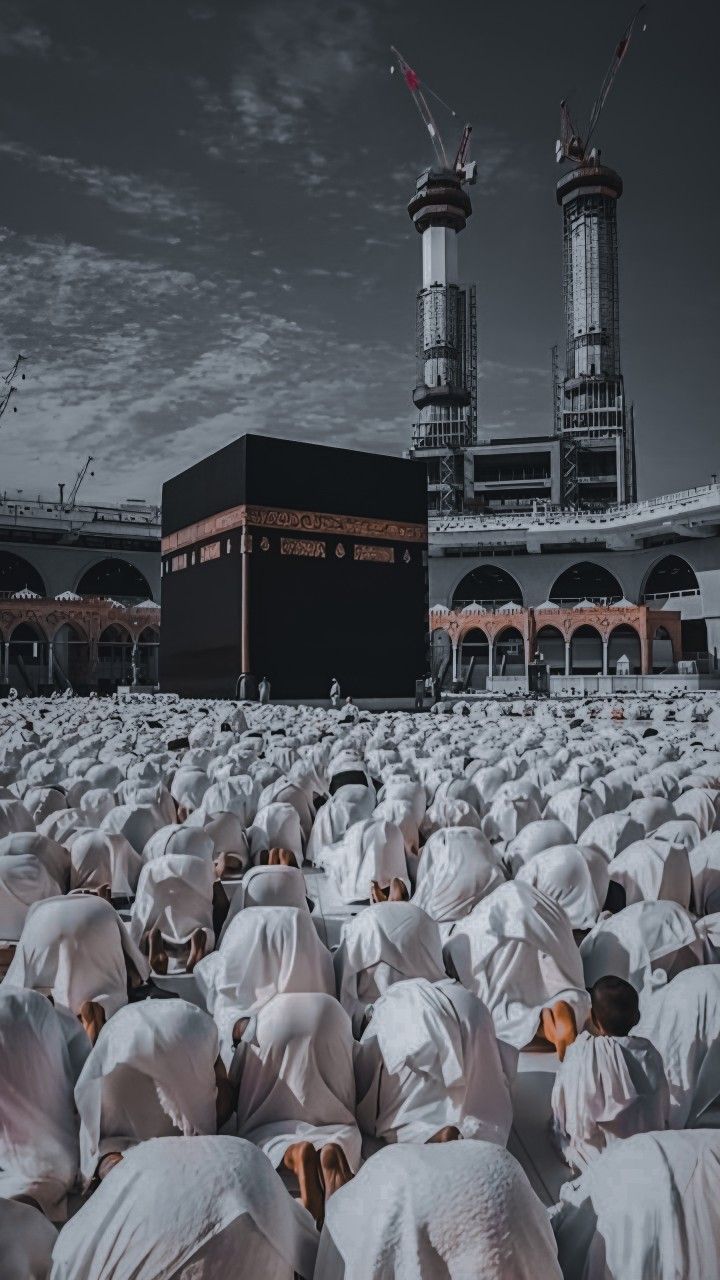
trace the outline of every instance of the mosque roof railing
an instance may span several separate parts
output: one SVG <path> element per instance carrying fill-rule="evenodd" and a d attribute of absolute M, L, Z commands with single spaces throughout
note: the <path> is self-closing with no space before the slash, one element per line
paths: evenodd
<path fill-rule="evenodd" d="M 477 512 L 445 516 L 429 515 L 430 536 L 446 533 L 499 532 L 505 529 L 530 532 L 547 530 L 555 532 L 566 531 L 572 534 L 582 530 L 626 529 L 634 524 L 694 517 L 705 523 L 720 524 L 720 484 L 710 484 L 680 491 L 631 504 L 615 504 L 596 510 L 581 510 L 538 504 L 535 509 L 524 513 Z"/>

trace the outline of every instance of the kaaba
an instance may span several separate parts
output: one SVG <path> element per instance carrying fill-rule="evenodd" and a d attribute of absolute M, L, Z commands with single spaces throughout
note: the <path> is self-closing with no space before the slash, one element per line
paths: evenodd
<path fill-rule="evenodd" d="M 160 689 L 192 697 L 236 697 L 241 673 L 270 680 L 273 699 L 327 699 L 332 678 L 338 678 L 344 696 L 390 699 L 413 697 L 416 678 L 425 674 L 427 619 L 427 506 L 425 472 L 417 463 L 387 456 L 247 433 L 164 484 L 162 495 L 162 619 L 160 653 Z"/>

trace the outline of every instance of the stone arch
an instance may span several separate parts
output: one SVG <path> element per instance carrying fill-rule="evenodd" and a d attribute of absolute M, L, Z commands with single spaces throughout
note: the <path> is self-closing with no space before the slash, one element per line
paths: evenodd
<path fill-rule="evenodd" d="M 37 622 L 19 618 L 9 630 L 7 641 L 9 682 L 22 693 L 36 694 L 41 685 L 48 683 L 48 638 L 42 626 Z"/>
<path fill-rule="evenodd" d="M 603 666 L 603 647 L 601 633 L 597 628 L 586 623 L 580 623 L 571 633 L 570 642 L 571 646 L 570 659 L 571 673 L 577 675 L 588 675 L 601 674 Z"/>
<path fill-rule="evenodd" d="M 549 667 L 551 674 L 564 674 L 565 668 L 565 637 L 559 628 L 550 624 L 545 624 L 537 632 L 535 638 L 535 648 L 541 654 L 541 658 L 544 664 Z"/>
<path fill-rule="evenodd" d="M 89 684 L 90 645 L 88 637 L 83 628 L 74 621 L 66 620 L 57 627 L 52 638 L 53 648 L 53 668 L 55 683 L 64 689 L 68 687 L 78 690 Z"/>
<path fill-rule="evenodd" d="M 660 672 L 672 666 L 674 661 L 673 646 L 669 631 L 661 625 L 656 628 L 652 640 L 651 666 L 653 672 Z"/>
<path fill-rule="evenodd" d="M 479 565 L 463 576 L 457 584 L 452 595 L 452 608 L 458 610 L 470 603 L 478 603 L 489 609 L 496 608 L 503 604 L 513 602 L 522 606 L 524 602 L 521 587 L 515 578 L 503 568 L 490 562 Z"/>
<path fill-rule="evenodd" d="M 480 690 L 486 687 L 486 679 L 489 669 L 489 644 L 488 637 L 485 631 L 474 622 L 463 632 L 459 647 L 459 677 L 469 690 Z"/>
<path fill-rule="evenodd" d="M 575 562 L 564 569 L 555 580 L 549 594 L 549 599 L 554 603 L 572 605 L 584 599 L 588 599 L 594 602 L 607 603 L 623 598 L 624 594 L 622 586 L 616 576 L 602 564 L 586 560 Z"/>
<path fill-rule="evenodd" d="M 122 603 L 136 604 L 153 598 L 151 588 L 145 576 L 130 560 L 117 556 L 105 556 L 95 561 L 80 574 L 74 588 L 77 594 L 83 596 L 115 599 Z"/>
<path fill-rule="evenodd" d="M 526 658 L 525 639 L 521 631 L 515 626 L 509 624 L 501 629 L 495 636 L 494 653 L 494 672 L 501 675 L 524 675 L 526 671 Z"/>
<path fill-rule="evenodd" d="M 614 675 L 619 660 L 624 657 L 629 658 L 630 674 L 636 674 L 642 672 L 642 640 L 636 628 L 624 622 L 613 628 L 608 637 L 608 653 L 607 658 L 608 672 Z"/>
<path fill-rule="evenodd" d="M 449 633 L 446 628 L 437 626 L 430 632 L 430 646 L 431 672 L 432 678 L 440 681 L 442 688 L 450 688 L 452 681 L 452 641 Z"/>
<path fill-rule="evenodd" d="M 641 597 L 644 602 L 652 603 L 660 599 L 665 599 L 676 594 L 701 594 L 700 585 L 694 569 L 685 558 L 674 554 L 668 554 L 657 559 L 646 574 L 642 589 Z"/>
<path fill-rule="evenodd" d="M 42 597 L 46 596 L 46 588 L 43 578 L 36 568 L 25 558 L 5 548 L 0 548 L 0 598 L 4 595 L 13 595 L 23 589 L 27 589 Z"/>
<path fill-rule="evenodd" d="M 98 639 L 98 655 L 97 678 L 98 690 L 102 692 L 113 692 L 119 684 L 129 684 L 132 679 L 132 663 L 133 641 L 130 630 L 123 624 L 115 622 L 105 627 Z"/>

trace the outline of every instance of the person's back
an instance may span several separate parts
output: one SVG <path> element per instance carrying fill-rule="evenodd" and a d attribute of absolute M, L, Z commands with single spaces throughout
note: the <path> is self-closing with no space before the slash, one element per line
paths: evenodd
<path fill-rule="evenodd" d="M 552 1096 L 553 1128 L 556 1140 L 567 1163 L 581 1171 L 604 1150 L 615 1142 L 639 1133 L 664 1130 L 668 1125 L 669 1091 L 660 1053 L 648 1040 L 630 1034 L 639 1019 L 638 995 L 623 979 L 608 977 L 599 980 L 592 989 L 591 1029 L 583 1032 L 568 1049 L 557 1073 Z"/>

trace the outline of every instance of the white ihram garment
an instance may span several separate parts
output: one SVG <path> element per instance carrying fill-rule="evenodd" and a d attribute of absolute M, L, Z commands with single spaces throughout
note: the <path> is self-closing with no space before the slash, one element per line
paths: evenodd
<path fill-rule="evenodd" d="M 562 1280 L 548 1215 L 515 1158 L 496 1144 L 477 1141 L 413 1146 L 408 1144 L 392 1145 L 372 1156 L 352 1181 L 335 1193 L 327 1202 L 314 1280 L 437 1280 L 441 1276 L 446 1280 Z"/>
<path fill-rule="evenodd" d="M 515 1074 L 517 1054 L 510 1046 L 498 1044 L 491 1015 L 479 999 L 450 978 L 431 983 L 421 977 L 396 983 L 376 1002 L 370 1022 L 357 1048 L 355 1061 L 359 1123 L 365 1132 L 390 1142 L 424 1143 L 446 1126 L 456 1126 L 464 1137 L 506 1144 L 512 1121 L 512 1105 L 507 1077 Z"/>
<path fill-rule="evenodd" d="M 670 1128 L 720 1127 L 718 1104 L 720 1097 L 720 965 L 706 964 L 681 973 L 644 1003 L 642 1020 L 636 1031 L 651 1040 L 661 1054 L 670 1089 Z"/>
<path fill-rule="evenodd" d="M 258 810 L 252 826 L 248 831 L 251 859 L 256 863 L 262 853 L 274 847 L 284 848 L 293 852 L 300 867 L 303 862 L 303 839 L 299 816 L 296 809 L 290 804 L 274 802 Z"/>
<path fill-rule="evenodd" d="M 111 905 L 97 896 L 83 895 L 50 899 L 34 904 L 29 910 L 20 940 L 4 981 L 7 986 L 24 987 L 50 994 L 57 1003 L 77 1014 L 85 1001 L 95 1001 L 101 1004 L 108 1018 L 127 1002 L 127 958 L 143 981 L 148 977 L 149 967 Z"/>
<path fill-rule="evenodd" d="M 238 1274 L 264 1280 L 293 1280 L 294 1271 L 306 1280 L 312 1278 L 318 1238 L 309 1213 L 289 1196 L 276 1172 L 259 1149 L 239 1138 L 226 1136 L 156 1138 L 131 1150 L 72 1219 L 56 1242 L 50 1280 L 221 1280 Z"/>
<path fill-rule="evenodd" d="M 514 876 L 520 868 L 540 853 L 549 848 L 572 844 L 571 834 L 565 824 L 556 819 L 548 818 L 529 823 L 509 842 L 504 853 L 504 861 Z"/>
<path fill-rule="evenodd" d="M 625 812 L 607 813 L 593 821 L 581 834 L 577 842 L 581 846 L 591 845 L 601 851 L 609 861 L 635 841 L 641 840 L 644 836 L 644 828 L 641 823 L 632 818 Z"/>
<path fill-rule="evenodd" d="M 497 889 L 457 925 L 445 947 L 445 951 L 460 981 L 483 1000 L 491 1012 L 498 1037 L 520 1049 L 528 1045 L 537 1033 L 542 1010 L 561 1000 L 566 1001 L 573 1010 L 577 1031 L 583 1028 L 589 1012 L 590 1001 L 585 986 L 581 961 L 568 918 L 558 905 L 531 885 L 514 880 Z"/>
<path fill-rule="evenodd" d="M 622 1037 L 593 1035 L 585 1031 L 569 1046 L 556 1075 L 552 1095 L 553 1129 L 564 1158 L 569 1165 L 580 1172 L 605 1149 L 620 1140 L 642 1132 L 662 1131 L 668 1126 L 669 1092 L 660 1053 L 648 1040 L 634 1035 Z"/>
<path fill-rule="evenodd" d="M 607 893 L 607 874 L 605 878 L 605 894 L 599 902 L 590 869 L 581 849 L 577 846 L 570 844 L 547 849 L 533 858 L 516 873 L 516 881 L 532 885 L 558 904 L 566 914 L 573 930 L 589 930 L 596 922 Z"/>
<path fill-rule="evenodd" d="M 237 887 L 230 902 L 229 910 L 220 934 L 220 944 L 225 937 L 231 922 L 240 911 L 251 907 L 290 906 L 309 911 L 304 874 L 296 867 L 261 865 L 248 870 Z"/>
<path fill-rule="evenodd" d="M 159 928 L 164 941 L 173 945 L 183 946 L 189 944 L 195 929 L 204 929 L 207 933 L 207 946 L 210 951 L 214 945 L 213 916 L 212 906 L 213 900 L 214 870 L 212 862 L 197 857 L 168 854 L 146 863 L 140 874 L 129 927 L 131 935 L 138 946 L 152 929 Z"/>
<path fill-rule="evenodd" d="M 717 1242 L 720 1237 L 720 1132 L 699 1130 L 636 1135 L 616 1144 L 591 1164 L 578 1181 L 565 1184 L 561 1192 L 562 1207 L 553 1220 L 565 1280 L 717 1280 L 720 1275 Z"/>
<path fill-rule="evenodd" d="M 641 995 L 665 984 L 678 968 L 703 962 L 703 944 L 688 912 L 674 902 L 659 901 L 635 903 L 616 914 L 602 918 L 581 944 L 580 951 L 586 984 L 589 989 L 599 978 L 610 975 L 620 977 L 631 983 Z"/>
<path fill-rule="evenodd" d="M 482 832 L 469 827 L 452 827 L 439 829 L 428 839 L 419 858 L 415 890 L 412 901 L 438 923 L 443 942 L 448 935 L 454 923 L 469 914 L 480 901 L 506 880 L 498 856 Z"/>
<path fill-rule="evenodd" d="M 720 832 L 713 832 L 690 851 L 689 858 L 693 889 L 693 903 L 695 912 L 701 916 L 720 911 Z"/>
<path fill-rule="evenodd" d="M 626 902 L 628 906 L 638 902 L 659 900 L 676 902 L 687 909 L 689 905 L 691 892 L 691 876 L 688 855 L 682 844 L 673 844 L 654 835 L 645 838 L 629 846 L 609 862 L 610 879 L 624 887 L 626 894 Z"/>
<path fill-rule="evenodd" d="M 369 819 L 354 824 L 339 842 L 333 846 L 324 864 L 338 894 L 346 904 L 370 900 L 372 881 L 377 881 L 382 888 L 387 888 L 394 877 L 401 879 L 409 891 L 410 885 L 405 856 L 404 840 L 401 831 L 394 823 Z"/>
<path fill-rule="evenodd" d="M 341 787 L 330 797 L 317 813 L 307 845 L 306 852 L 307 860 L 317 866 L 326 866 L 328 858 L 332 856 L 331 847 L 337 844 L 344 836 L 348 829 L 356 823 L 371 816 L 374 805 L 374 792 L 366 786 L 350 784 Z"/>
<path fill-rule="evenodd" d="M 0 942 L 16 942 L 20 937 L 30 907 L 37 901 L 60 896 L 60 888 L 39 860 L 33 855 L 21 854 L 16 856 L 0 856 Z"/>
<path fill-rule="evenodd" d="M 110 1152 L 123 1152 L 148 1139 L 180 1133 L 185 1136 L 216 1132 L 216 1085 L 214 1066 L 218 1053 L 218 1036 L 215 1024 L 207 1014 L 183 1000 L 148 1000 L 123 1008 L 103 1027 L 76 1084 L 75 1098 L 80 1120 L 80 1150 L 81 1168 L 86 1184 L 92 1179 L 103 1156 Z"/>
<path fill-rule="evenodd" d="M 352 1019 L 354 1033 L 357 1037 L 367 1008 L 394 984 L 406 978 L 422 977 L 433 983 L 445 977 L 438 925 L 423 911 L 410 902 L 391 902 L 387 901 L 367 907 L 343 925 L 340 945 L 335 953 L 334 962 L 339 1000 Z"/>
<path fill-rule="evenodd" d="M 60 1020 L 51 1003 L 37 992 L 8 988 L 3 983 L 0 992 L 0 1197 L 30 1196 L 52 1220 L 63 1220 L 66 1213 L 66 1196 L 76 1182 L 78 1169 L 78 1135 L 73 1096 L 75 1075 Z"/>
<path fill-rule="evenodd" d="M 235 1022 L 241 1017 L 255 1012 L 279 992 L 321 992 L 333 995 L 335 990 L 332 957 L 320 940 L 309 912 L 298 908 L 272 906 L 249 908 L 238 913 L 231 923 L 219 949 L 199 962 L 194 971 L 196 982 L 219 1029 L 223 1060 L 228 1065 L 232 1058 L 232 1032 Z"/>
<path fill-rule="evenodd" d="M 3 1280 L 46 1280 L 50 1273 L 52 1251 L 57 1238 L 57 1230 L 37 1208 L 21 1202 L 5 1199 L 0 1201 L 0 1256 L 3 1261 Z"/>
<path fill-rule="evenodd" d="M 353 1068 L 353 1039 L 350 1019 L 333 996 L 321 993 L 277 994 L 252 1017 L 235 1052 L 230 1079 L 239 1085 L 237 1113 L 238 1133 L 262 1149 L 275 1167 L 279 1167 L 288 1148 L 296 1142 L 311 1142 L 317 1150 L 330 1143 L 340 1145 L 354 1173 L 360 1164 L 361 1140 L 355 1117 L 355 1084 Z"/>

